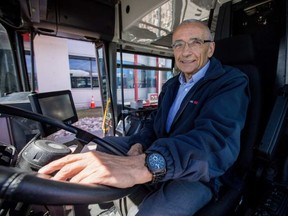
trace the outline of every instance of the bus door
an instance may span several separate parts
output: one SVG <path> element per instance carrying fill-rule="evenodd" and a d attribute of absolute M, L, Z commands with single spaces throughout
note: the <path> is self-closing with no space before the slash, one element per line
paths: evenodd
<path fill-rule="evenodd" d="M 102 103 L 102 107 L 104 115 L 103 116 L 102 128 L 104 136 L 107 135 L 113 135 L 115 126 L 114 125 L 115 123 L 114 119 L 113 106 L 111 95 L 109 75 L 107 66 L 106 57 L 105 47 L 104 43 L 100 42 L 101 43 L 96 43 L 96 60 L 97 62 L 99 82 L 100 92 Z"/>

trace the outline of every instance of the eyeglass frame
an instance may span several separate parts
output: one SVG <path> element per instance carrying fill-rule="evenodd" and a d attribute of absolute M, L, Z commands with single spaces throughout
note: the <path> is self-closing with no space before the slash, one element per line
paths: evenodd
<path fill-rule="evenodd" d="M 171 46 L 173 50 L 183 50 L 186 46 L 186 44 L 188 44 L 188 48 L 190 49 L 193 48 L 193 45 L 192 45 L 194 41 L 202 42 L 201 43 L 200 47 L 201 46 L 206 43 L 215 42 L 212 40 L 204 40 L 197 38 L 190 38 L 188 42 L 181 40 L 177 40 L 173 43 L 172 44 Z M 177 42 L 180 43 L 180 42 L 184 43 L 184 46 L 180 48 L 180 47 L 177 49 L 175 46 Z"/>

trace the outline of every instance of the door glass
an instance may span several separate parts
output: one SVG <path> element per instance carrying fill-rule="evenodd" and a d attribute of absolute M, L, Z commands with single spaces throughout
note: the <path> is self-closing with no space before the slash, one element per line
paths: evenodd
<path fill-rule="evenodd" d="M 97 59 L 99 83 L 101 95 L 103 111 L 104 115 L 102 126 L 104 136 L 105 135 L 113 135 L 114 127 L 115 129 L 114 123 L 113 104 L 111 99 L 109 90 L 110 88 L 108 78 L 109 78 L 107 68 L 105 56 L 105 49 L 104 44 L 101 45 L 97 47 L 96 57 Z"/>

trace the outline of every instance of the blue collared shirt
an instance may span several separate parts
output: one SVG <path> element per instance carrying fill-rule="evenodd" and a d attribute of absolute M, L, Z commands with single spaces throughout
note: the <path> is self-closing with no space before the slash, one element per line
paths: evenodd
<path fill-rule="evenodd" d="M 186 83 L 184 75 L 182 72 L 179 77 L 180 87 L 179 87 L 177 95 L 170 109 L 167 120 L 166 125 L 166 132 L 169 132 L 171 126 L 175 116 L 184 98 L 191 88 L 203 77 L 204 77 L 206 72 L 209 67 L 210 63 L 210 60 L 209 60 L 204 67 L 200 69 L 197 73 L 194 74 L 191 79 L 187 82 Z"/>

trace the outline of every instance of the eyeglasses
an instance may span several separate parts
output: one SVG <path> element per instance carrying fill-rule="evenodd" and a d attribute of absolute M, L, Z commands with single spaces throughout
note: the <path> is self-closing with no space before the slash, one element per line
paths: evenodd
<path fill-rule="evenodd" d="M 190 49 L 197 49 L 201 48 L 204 43 L 214 42 L 210 40 L 202 40 L 198 38 L 193 38 L 191 39 L 187 42 L 181 40 L 177 41 L 176 41 L 172 44 L 172 48 L 175 50 L 179 51 L 184 49 L 187 43 Z"/>

